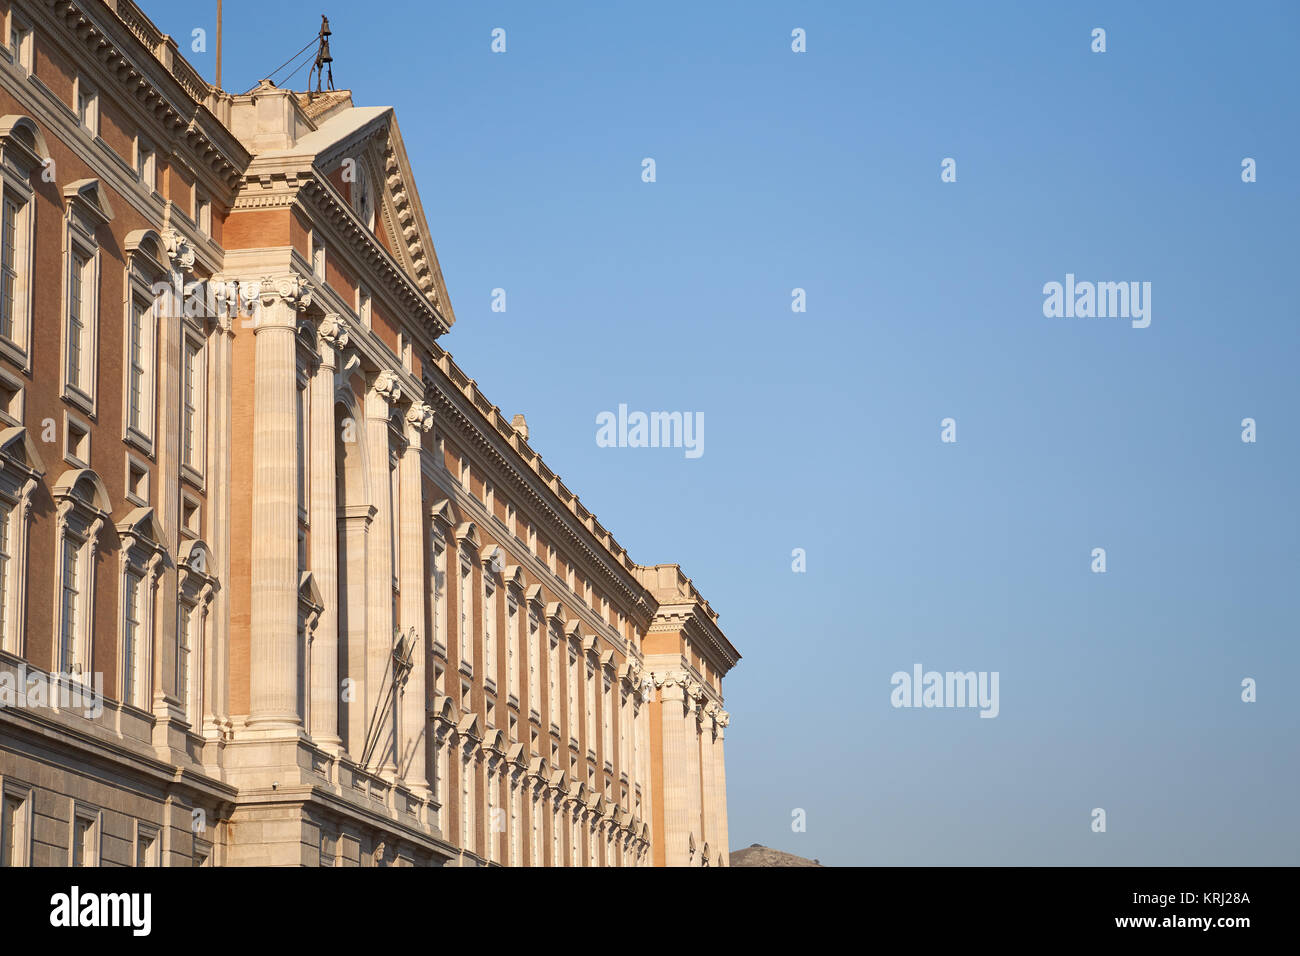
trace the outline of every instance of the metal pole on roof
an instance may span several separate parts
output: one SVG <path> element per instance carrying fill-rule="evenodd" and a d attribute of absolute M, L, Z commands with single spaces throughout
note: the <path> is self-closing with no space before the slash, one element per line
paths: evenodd
<path fill-rule="evenodd" d="M 216 39 L 215 60 L 216 58 L 215 75 L 215 87 L 220 91 L 222 82 L 222 20 L 223 16 L 222 7 L 222 0 L 217 0 Z"/>

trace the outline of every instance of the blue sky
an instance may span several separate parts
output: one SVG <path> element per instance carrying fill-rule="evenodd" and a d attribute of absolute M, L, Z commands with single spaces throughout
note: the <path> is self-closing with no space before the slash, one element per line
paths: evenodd
<path fill-rule="evenodd" d="M 505 414 L 525 412 L 542 455 L 640 563 L 678 561 L 710 600 L 745 659 L 725 681 L 731 846 L 763 843 L 833 864 L 1300 864 L 1297 611 L 1298 320 L 1295 39 L 1300 13 L 1292 3 L 1191 4 L 399 3 L 330 8 L 335 81 L 361 105 L 394 105 L 459 323 L 443 342 Z M 225 86 L 241 93 L 308 41 L 319 25 L 320 4 L 226 1 Z M 1000 672 L 1000 713 L 892 708 L 890 676 L 919 662 L 927 669 Z M 597 448 L 595 416 L 618 407 L 704 412 L 706 453 L 692 461 L 675 449 Z M 1042 286 L 1065 278 L 1152 283 L 1150 328 L 1115 318 L 1044 318 Z M 215 9 L 150 4 L 145 9 L 179 40 L 212 23 Z M 1241 182 L 1242 157 L 1257 160 L 1258 182 Z M 956 419 L 957 443 L 939 441 L 943 417 Z M 1107 549 L 1107 573 L 1090 572 L 1094 547 Z M 1240 700 L 1244 677 L 1258 680 L 1258 702 Z M 1092 28 L 1107 30 L 1105 54 L 1090 52 Z M 807 573 L 791 572 L 791 549 L 806 549 Z M 957 182 L 939 181 L 944 157 L 957 160 Z M 1257 420 L 1258 441 L 1241 442 L 1242 418 Z M 790 51 L 793 28 L 807 30 L 807 53 Z M 506 29 L 507 53 L 489 51 L 495 27 Z M 641 182 L 642 158 L 656 160 L 657 182 Z M 507 289 L 507 312 L 490 311 L 495 287 Z M 807 312 L 791 312 L 793 288 L 806 289 Z M 1106 833 L 1091 832 L 1094 807 L 1107 810 Z M 806 810 L 806 832 L 792 832 L 793 810 Z M 189 54 L 210 79 L 212 54 Z"/>

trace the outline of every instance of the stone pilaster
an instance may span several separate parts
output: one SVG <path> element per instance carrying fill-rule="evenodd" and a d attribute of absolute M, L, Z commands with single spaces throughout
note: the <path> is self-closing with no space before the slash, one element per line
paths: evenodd
<path fill-rule="evenodd" d="M 723 710 L 718 713 L 716 720 L 716 735 L 714 741 L 715 798 L 718 824 L 718 847 L 714 854 L 718 865 L 729 866 L 728 822 L 726 795 L 726 786 L 724 744 L 725 729 L 729 723 L 729 714 Z"/>
<path fill-rule="evenodd" d="M 329 750 L 338 750 L 343 746 L 339 731 L 340 680 L 339 675 L 338 529 L 335 412 L 336 374 L 340 351 L 348 346 L 348 333 L 337 314 L 327 314 L 316 329 L 319 363 L 310 384 L 311 432 L 310 449 L 310 560 L 313 575 L 321 595 L 323 609 L 317 623 L 310 679 L 311 709 L 310 733 L 316 743 Z"/>
<path fill-rule="evenodd" d="M 720 827 L 715 760 L 716 755 L 715 741 L 716 716 L 719 709 L 717 703 L 711 702 L 705 706 L 701 728 L 701 772 L 702 808 L 704 840 L 708 843 L 710 851 L 709 865 L 718 865 Z"/>
<path fill-rule="evenodd" d="M 705 840 L 702 807 L 701 750 L 702 745 L 700 700 L 703 692 L 695 681 L 689 681 L 686 688 L 686 730 L 688 742 L 684 769 L 688 780 L 687 791 L 689 806 L 690 834 L 694 841 L 695 850 L 690 859 L 691 865 L 697 866 L 701 864 Z"/>
<path fill-rule="evenodd" d="M 158 373 L 157 471 L 158 477 L 157 515 L 162 527 L 168 552 L 175 556 L 180 544 L 180 418 L 181 361 L 184 338 L 183 302 L 174 299 L 159 323 L 157 342 Z M 154 632 L 153 679 L 154 745 L 160 748 L 182 749 L 183 737 L 175 731 L 175 724 L 184 717 L 176 688 L 177 576 L 173 561 L 165 566 L 160 586 L 156 628 Z M 178 233 L 166 228 L 161 237 L 168 257 L 170 270 L 169 281 L 173 288 L 182 288 L 193 276 L 195 253 Z"/>
<path fill-rule="evenodd" d="M 368 538 L 367 585 L 366 723 L 370 738 L 366 764 L 390 780 L 396 780 L 396 729 L 398 698 L 393 690 L 394 674 L 392 652 L 394 647 L 393 538 L 394 532 L 391 491 L 389 421 L 392 404 L 400 400 L 401 392 L 395 373 L 384 369 L 376 375 L 366 393 L 365 406 L 367 448 L 366 461 L 374 510 L 374 522 Z"/>
<path fill-rule="evenodd" d="M 258 313 L 254 323 L 255 351 L 252 520 L 251 599 L 250 726 L 285 729 L 302 725 L 298 707 L 298 643 L 297 462 L 293 450 L 297 444 L 296 359 L 297 312 L 311 301 L 304 279 L 293 274 L 262 280 Z"/>
<path fill-rule="evenodd" d="M 656 705 L 660 708 L 662 732 L 662 789 L 664 833 L 657 835 L 665 849 L 665 866 L 690 866 L 690 835 L 699 826 L 692 819 L 691 778 L 689 767 L 698 765 L 698 753 L 692 749 L 695 743 L 694 716 L 689 712 L 685 678 L 678 675 L 670 675 L 656 682 L 659 691 Z M 698 775 L 693 780 L 698 793 Z"/>
<path fill-rule="evenodd" d="M 404 635 L 414 635 L 415 645 L 412 668 L 401 691 L 399 756 L 402 776 L 407 787 L 426 800 L 429 792 L 426 765 L 427 737 L 426 664 L 431 657 L 426 611 L 427 575 L 425 565 L 427 530 L 422 491 L 422 440 L 433 424 L 433 412 L 426 403 L 416 402 L 408 409 L 404 419 L 407 445 L 400 462 L 400 520 L 396 523 L 400 534 L 401 566 L 401 628 Z"/>

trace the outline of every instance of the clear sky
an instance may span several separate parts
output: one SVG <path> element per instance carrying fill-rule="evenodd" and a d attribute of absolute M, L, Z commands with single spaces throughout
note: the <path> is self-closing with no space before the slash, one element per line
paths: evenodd
<path fill-rule="evenodd" d="M 725 681 L 731 847 L 758 842 L 833 864 L 1300 864 L 1296 473 L 1300 458 L 1297 295 L 1297 8 L 1296 4 L 619 3 L 225 3 L 225 87 L 242 93 L 307 42 L 330 14 L 335 80 L 360 105 L 394 105 L 458 320 L 444 345 L 506 415 L 526 412 L 536 449 L 640 563 L 680 562 L 745 658 Z M 923 669 L 999 672 L 1000 712 L 892 707 L 891 674 Z M 704 413 L 704 451 L 597 447 L 595 417 L 619 407 Z M 1045 317 L 1043 286 L 1081 280 L 1151 283 L 1151 320 Z M 145 2 L 146 10 L 187 49 L 191 29 L 212 26 L 216 7 Z M 212 44 L 189 59 L 211 79 Z M 492 29 L 506 30 L 506 53 L 490 51 Z M 940 420 L 952 417 L 958 441 L 942 443 Z M 957 182 L 941 182 L 941 160 L 955 159 Z M 791 52 L 793 29 L 806 30 L 807 53 Z M 807 312 L 792 312 L 792 289 L 806 289 Z M 1242 702 L 1242 679 L 1257 680 L 1257 701 Z M 1093 808 L 1106 809 L 1106 833 L 1092 832 Z M 1257 182 L 1242 182 L 1244 157 L 1257 161 Z M 491 311 L 493 288 L 506 289 L 506 312 Z M 1106 29 L 1106 53 L 1091 52 L 1095 27 Z M 1093 548 L 1106 549 L 1106 573 L 1093 573 Z M 1256 442 L 1242 442 L 1242 419 L 1256 420 Z M 794 548 L 806 549 L 806 573 L 791 570 Z M 656 182 L 641 181 L 645 157 L 656 160 Z"/>

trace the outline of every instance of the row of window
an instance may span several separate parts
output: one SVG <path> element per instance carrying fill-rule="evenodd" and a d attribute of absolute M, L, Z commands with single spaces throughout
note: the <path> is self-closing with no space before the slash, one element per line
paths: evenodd
<path fill-rule="evenodd" d="M 542 719 L 542 699 L 540 689 L 543 670 L 547 676 L 547 717 L 554 731 L 561 727 L 561 701 L 565 702 L 563 716 L 571 741 L 577 743 L 581 726 L 586 747 L 594 753 L 597 739 L 601 740 L 603 761 L 612 766 L 615 760 L 614 683 L 606 669 L 596 664 L 569 641 L 563 641 L 558 623 L 549 623 L 547 649 L 541 647 L 541 617 L 531 608 L 527 613 L 527 708 L 537 721 Z M 483 624 L 483 686 L 487 692 L 486 723 L 490 730 L 497 726 L 495 697 L 499 647 L 496 630 L 502 590 L 487 574 L 483 575 L 483 606 L 490 609 Z M 462 669 L 473 675 L 475 626 L 473 558 L 463 549 L 459 564 L 457 603 L 459 611 L 458 635 Z M 434 601 L 434 634 L 435 656 L 447 654 L 447 547 L 435 536 L 432 546 L 431 578 Z M 506 595 L 506 693 L 511 704 L 520 705 L 521 668 L 519 664 L 521 615 L 518 599 L 512 594 Z M 631 776 L 635 776 L 635 703 L 625 689 L 619 689 L 618 769 Z M 472 712 L 472 684 L 463 680 L 459 701 L 463 712 Z M 445 668 L 435 663 L 434 681 L 436 694 L 446 694 Z M 579 683 L 585 679 L 584 710 L 579 713 Z M 560 686 L 562 660 L 567 660 L 563 692 Z M 517 742 L 517 725 L 511 719 L 511 742 Z M 599 737 L 596 700 L 599 693 L 601 697 Z"/>
<path fill-rule="evenodd" d="M 565 809 L 561 798 L 548 796 L 542 787 L 528 781 L 520 771 L 509 772 L 492 760 L 486 764 L 486 793 L 480 800 L 476 772 L 477 754 L 466 747 L 459 760 L 459 819 L 455 834 L 461 847 L 479 853 L 477 822 L 482 812 L 486 838 L 481 848 L 484 860 L 517 867 L 525 863 L 522 846 L 524 832 L 529 833 L 529 862 L 539 866 L 549 852 L 549 866 L 618 865 L 636 865 L 643 860 L 640 850 L 631 848 L 626 834 L 605 828 L 603 859 L 599 846 L 601 839 L 597 819 L 592 812 L 579 808 Z M 445 790 L 453 751 L 452 735 L 442 735 L 435 740 L 434 788 Z M 444 836 L 451 837 L 449 803 L 444 794 L 439 807 L 439 826 Z M 501 784 L 507 786 L 506 806 L 499 806 Z M 550 847 L 546 846 L 546 831 L 550 829 Z M 639 820 L 640 803 L 638 798 L 635 812 Z"/>
<path fill-rule="evenodd" d="M 591 581 L 584 577 L 579 581 L 575 564 L 560 556 L 554 544 L 540 541 L 535 524 L 519 520 L 514 504 L 504 501 L 506 517 L 504 524 L 507 530 L 537 558 L 544 561 L 551 574 L 564 582 L 570 592 L 599 614 L 607 626 L 615 627 L 621 639 L 630 640 L 626 617 L 622 611 L 613 612 L 608 598 L 596 592 Z M 483 479 L 481 501 L 488 513 L 501 524 L 496 511 L 496 490 L 491 480 Z M 473 496 L 474 481 L 473 471 L 468 458 L 461 456 L 459 460 L 459 480 L 463 490 Z M 562 578 L 559 570 L 561 563 L 566 567 Z M 522 535 L 520 529 L 521 523 L 525 526 Z M 440 452 L 438 460 L 443 460 Z"/>
<path fill-rule="evenodd" d="M 0 867 L 24 867 L 33 865 L 32 844 L 35 789 L 8 779 L 3 784 L 3 796 L 0 802 Z M 68 832 L 66 865 L 73 867 L 95 867 L 101 865 L 103 854 L 104 810 L 73 801 Z M 158 825 L 135 820 L 130 860 L 138 867 L 155 867 L 161 865 L 161 831 Z M 211 866 L 212 844 L 195 837 L 191 863 L 195 867 Z"/>
<path fill-rule="evenodd" d="M 77 75 L 73 79 L 72 107 L 76 115 L 78 124 L 92 137 L 98 137 L 100 130 L 100 108 L 99 95 L 93 84 L 83 76 Z M 7 46 L 12 63 L 28 75 L 34 71 L 34 36 L 31 28 L 15 10 L 9 13 Z M 140 184 L 154 194 L 158 191 L 158 153 L 146 138 L 137 134 L 133 146 L 133 166 Z M 190 213 L 194 223 L 204 235 L 212 236 L 212 202 L 196 185 L 192 190 Z"/>

